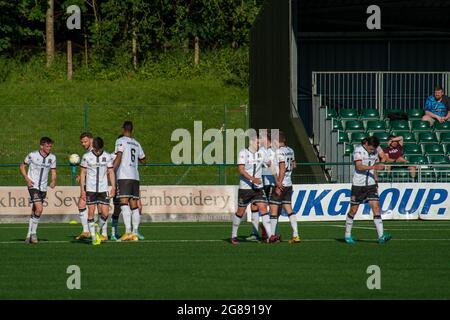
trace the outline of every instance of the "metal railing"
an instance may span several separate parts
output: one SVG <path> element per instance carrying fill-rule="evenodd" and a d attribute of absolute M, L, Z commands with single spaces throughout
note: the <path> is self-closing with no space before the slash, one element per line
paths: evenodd
<path fill-rule="evenodd" d="M 423 108 L 426 98 L 434 93 L 434 86 L 441 85 L 446 92 L 450 92 L 450 72 L 384 72 L 380 71 L 368 72 L 343 72 L 312 72 L 312 95 L 321 97 L 321 105 L 326 105 L 334 109 L 339 110 L 343 108 L 362 109 L 371 108 L 378 109 L 382 116 L 385 109 L 398 109 L 405 110 L 415 108 Z"/>

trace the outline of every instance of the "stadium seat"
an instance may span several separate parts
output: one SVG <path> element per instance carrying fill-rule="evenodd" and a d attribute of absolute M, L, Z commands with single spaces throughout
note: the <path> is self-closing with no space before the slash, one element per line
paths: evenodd
<path fill-rule="evenodd" d="M 337 118 L 338 116 L 337 112 L 336 110 L 331 108 L 327 108 L 327 119 Z"/>
<path fill-rule="evenodd" d="M 434 170 L 426 169 L 425 170 L 421 170 L 420 175 L 421 182 L 436 182 L 436 176 Z"/>
<path fill-rule="evenodd" d="M 416 143 L 416 138 L 414 134 L 415 133 L 413 133 L 406 131 L 403 131 L 399 132 L 392 132 L 392 135 L 397 136 L 402 136 L 403 138 L 403 143 L 405 144 Z"/>
<path fill-rule="evenodd" d="M 360 113 L 360 119 L 363 120 L 372 120 L 379 119 L 379 111 L 376 109 L 362 109 Z"/>
<path fill-rule="evenodd" d="M 407 110 L 408 119 L 411 120 L 420 120 L 422 118 L 424 111 L 423 109 L 411 109 Z"/>
<path fill-rule="evenodd" d="M 444 154 L 444 150 L 442 145 L 438 144 L 426 144 L 424 147 L 424 151 L 425 155 L 442 155 Z"/>
<path fill-rule="evenodd" d="M 373 135 L 374 136 L 378 138 L 380 142 L 380 143 L 384 143 L 388 141 L 388 138 L 390 134 L 386 132 L 374 132 Z"/>
<path fill-rule="evenodd" d="M 344 145 L 344 153 L 345 155 L 349 155 L 353 153 L 354 149 L 354 146 L 352 144 L 346 143 Z"/>
<path fill-rule="evenodd" d="M 428 164 L 428 160 L 425 156 L 419 155 L 407 155 L 406 158 L 410 163 L 417 164 Z"/>
<path fill-rule="evenodd" d="M 450 155 L 450 143 L 444 143 L 443 146 L 445 151 L 447 155 Z"/>
<path fill-rule="evenodd" d="M 362 131 L 364 130 L 364 126 L 362 121 L 356 120 L 348 120 L 350 121 L 346 121 L 345 126 L 345 131 L 349 132 L 352 131 Z"/>
<path fill-rule="evenodd" d="M 391 182 L 392 178 L 392 176 L 390 172 L 385 170 L 381 170 L 383 171 L 378 171 L 378 182 Z"/>
<path fill-rule="evenodd" d="M 450 182 L 450 167 L 443 167 L 439 166 L 441 167 L 434 167 L 435 172 L 436 176 L 436 181 L 441 182 Z"/>
<path fill-rule="evenodd" d="M 444 132 L 440 133 L 440 142 L 443 143 L 450 143 L 450 132 Z"/>
<path fill-rule="evenodd" d="M 404 120 L 397 120 L 393 121 L 390 121 L 389 124 L 391 131 L 408 131 L 410 130 L 408 121 Z"/>
<path fill-rule="evenodd" d="M 349 138 L 347 133 L 343 131 L 339 131 L 338 138 L 338 143 L 342 143 L 346 142 L 347 143 L 349 142 Z"/>
<path fill-rule="evenodd" d="M 413 120 L 412 123 L 411 130 L 414 132 L 424 132 L 422 131 L 428 132 L 432 130 L 430 123 L 427 121 L 417 120 Z"/>
<path fill-rule="evenodd" d="M 402 112 L 404 111 L 400 109 L 385 109 L 384 112 L 384 118 L 387 119 L 388 119 L 388 115 L 391 113 L 395 113 Z"/>
<path fill-rule="evenodd" d="M 335 131 L 343 131 L 343 128 L 342 121 L 338 120 L 334 118 L 332 118 L 332 130 Z"/>
<path fill-rule="evenodd" d="M 358 112 L 359 111 L 355 109 L 351 109 L 345 108 L 340 110 L 340 115 L 341 119 L 356 119 L 359 117 Z"/>
<path fill-rule="evenodd" d="M 442 155 L 431 155 L 428 157 L 430 165 L 431 164 L 450 164 L 450 160 L 448 156 Z"/>
<path fill-rule="evenodd" d="M 402 182 L 408 182 L 412 180 L 409 169 L 401 167 L 393 167 L 392 170 L 392 179 L 393 181 Z"/>
<path fill-rule="evenodd" d="M 422 155 L 422 151 L 420 146 L 416 144 L 406 144 L 408 145 L 404 145 L 403 151 L 405 155 Z"/>
<path fill-rule="evenodd" d="M 368 135 L 367 133 L 363 132 L 352 132 L 351 135 L 351 143 L 354 144 L 361 144 L 361 140 L 367 137 Z"/>
<path fill-rule="evenodd" d="M 420 132 L 418 142 L 421 143 L 438 143 L 438 140 L 436 134 L 433 132 Z"/>
<path fill-rule="evenodd" d="M 383 132 L 386 131 L 386 125 L 385 121 L 375 120 L 369 120 L 367 123 L 367 131 L 375 132 L 379 131 Z"/>
<path fill-rule="evenodd" d="M 450 122 L 448 121 L 446 121 L 442 123 L 435 121 L 434 126 L 434 131 L 437 132 L 450 132 Z"/>

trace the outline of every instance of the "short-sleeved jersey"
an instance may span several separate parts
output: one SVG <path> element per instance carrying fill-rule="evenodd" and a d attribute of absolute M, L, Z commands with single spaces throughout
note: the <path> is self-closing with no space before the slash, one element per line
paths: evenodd
<path fill-rule="evenodd" d="M 110 154 L 104 151 L 98 156 L 92 151 L 88 151 L 90 152 L 85 153 L 82 159 L 80 166 L 86 169 L 86 192 L 108 192 L 108 177 L 107 175 L 108 169 L 113 168 L 113 164 L 112 159 Z"/>
<path fill-rule="evenodd" d="M 374 152 L 370 153 L 361 145 L 355 147 L 353 154 L 353 161 L 361 160 L 361 164 L 365 166 L 372 166 L 379 161 L 379 152 L 382 148 L 377 148 Z M 364 170 L 360 171 L 355 168 L 352 185 L 357 186 L 369 186 L 374 185 L 377 183 L 375 179 L 374 170 Z"/>
<path fill-rule="evenodd" d="M 264 165 L 269 161 L 266 157 L 266 153 L 259 150 L 254 153 L 247 149 L 243 149 L 239 152 L 238 159 L 238 165 L 245 165 L 245 170 L 250 176 L 261 179 L 262 177 L 262 170 Z M 263 188 L 263 184 L 256 184 L 251 182 L 242 175 L 240 175 L 240 182 L 239 189 L 259 189 Z"/>
<path fill-rule="evenodd" d="M 43 192 L 47 192 L 48 180 L 48 175 L 51 169 L 56 169 L 56 156 L 50 153 L 46 156 L 43 156 L 40 151 L 34 151 L 27 155 L 24 161 L 24 163 L 28 165 L 28 176 L 33 182 L 33 188 Z"/>
<path fill-rule="evenodd" d="M 271 166 L 265 165 L 264 165 L 262 170 L 263 181 L 263 185 L 266 186 L 274 186 L 275 184 L 275 179 L 271 168 L 275 155 L 274 149 L 270 148 L 260 147 L 259 151 L 260 150 L 265 153 L 265 157 L 271 162 Z"/>
<path fill-rule="evenodd" d="M 124 136 L 116 140 L 115 149 L 115 154 L 122 152 L 122 158 L 120 163 L 116 171 L 116 176 L 118 180 L 123 180 L 127 179 L 134 180 L 139 180 L 138 161 L 145 159 L 145 155 L 143 150 L 139 142 L 133 138 Z"/>
<path fill-rule="evenodd" d="M 283 186 L 288 187 L 292 186 L 292 176 L 291 178 L 293 167 L 293 163 L 295 160 L 295 156 L 294 151 L 290 147 L 284 146 L 282 147 L 281 147 L 275 151 L 274 163 L 275 169 L 277 176 L 278 176 L 280 172 L 279 165 L 282 162 L 286 163 L 285 164 L 285 168 L 286 168 L 284 177 L 282 183 Z"/>

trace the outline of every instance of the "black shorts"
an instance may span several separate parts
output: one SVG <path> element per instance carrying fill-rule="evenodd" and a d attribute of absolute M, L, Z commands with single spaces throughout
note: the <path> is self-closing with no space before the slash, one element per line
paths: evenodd
<path fill-rule="evenodd" d="M 100 193 L 94 192 L 86 192 L 86 204 L 89 205 L 96 205 L 100 204 L 109 205 L 110 201 L 109 197 L 107 192 L 98 192 Z"/>
<path fill-rule="evenodd" d="M 271 191 L 270 199 L 269 203 L 272 204 L 280 205 L 285 204 L 291 204 L 291 200 L 293 192 L 293 188 L 294 187 L 290 186 L 289 187 L 285 187 L 279 196 L 276 192 L 276 188 L 273 188 Z"/>
<path fill-rule="evenodd" d="M 46 197 L 47 193 L 34 188 L 30 188 L 28 189 L 30 196 L 29 202 L 32 203 L 36 203 L 38 202 L 43 203 Z"/>
<path fill-rule="evenodd" d="M 376 185 L 364 186 L 356 186 L 352 185 L 351 190 L 351 199 L 350 203 L 353 205 L 358 205 L 367 201 L 378 201 L 379 199 L 378 190 L 378 186 Z"/>
<path fill-rule="evenodd" d="M 117 187 L 117 198 L 125 198 L 140 199 L 140 184 L 138 180 L 124 179 L 122 180 L 118 180 Z"/>
<path fill-rule="evenodd" d="M 241 207 L 246 207 L 251 203 L 268 203 L 267 199 L 264 193 L 263 189 L 239 189 L 238 194 L 238 206 Z"/>
<path fill-rule="evenodd" d="M 272 190 L 276 187 L 272 185 L 267 185 L 263 188 L 266 198 L 270 204 L 270 198 Z"/>

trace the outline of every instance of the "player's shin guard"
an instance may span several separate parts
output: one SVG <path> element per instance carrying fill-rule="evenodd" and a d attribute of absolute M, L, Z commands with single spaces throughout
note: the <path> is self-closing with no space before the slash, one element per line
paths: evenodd
<path fill-rule="evenodd" d="M 101 234 L 104 236 L 107 236 L 107 221 L 108 217 L 100 216 L 99 223 L 99 229 L 101 230 Z"/>
<path fill-rule="evenodd" d="M 252 225 L 252 234 L 257 235 L 258 235 L 259 223 L 259 212 L 257 209 L 256 211 L 252 211 L 251 215 Z"/>
<path fill-rule="evenodd" d="M 89 231 L 91 235 L 91 238 L 93 242 L 96 241 L 96 235 L 95 224 L 95 220 L 93 219 L 88 219 L 88 225 Z"/>
<path fill-rule="evenodd" d="M 88 221 L 88 213 L 86 208 L 82 208 L 84 209 L 79 209 L 80 222 L 81 222 L 83 230 L 85 233 L 89 232 Z"/>
<path fill-rule="evenodd" d="M 138 231 L 140 223 L 140 215 L 139 208 L 133 208 L 131 212 L 132 212 L 132 225 L 133 231 L 131 231 L 135 234 L 138 234 Z"/>
<path fill-rule="evenodd" d="M 351 237 L 351 233 L 354 219 L 349 213 L 346 218 L 345 233 L 345 237 Z"/>
<path fill-rule="evenodd" d="M 379 238 L 381 238 L 383 235 L 384 234 L 383 223 L 381 215 L 374 215 L 374 223 L 377 231 L 378 237 Z"/>
<path fill-rule="evenodd" d="M 293 232 L 293 237 L 298 237 L 298 225 L 296 216 L 296 212 L 290 212 L 292 213 L 288 213 L 288 215 Z"/>
<path fill-rule="evenodd" d="M 273 235 L 272 231 L 271 226 L 269 215 L 269 214 L 265 213 L 267 214 L 261 214 L 262 222 L 267 234 L 268 239 L 269 238 Z"/>
<path fill-rule="evenodd" d="M 121 211 L 123 218 L 123 219 L 125 226 L 126 233 L 130 233 L 131 231 L 131 225 L 132 213 L 130 208 L 129 205 L 121 205 Z"/>
<path fill-rule="evenodd" d="M 232 238 L 236 238 L 237 237 L 238 229 L 242 219 L 242 217 L 241 217 L 236 214 L 234 214 L 232 220 Z"/>
<path fill-rule="evenodd" d="M 275 232 L 277 229 L 278 220 L 278 216 L 270 215 L 270 227 L 272 231 L 273 234 L 275 234 Z"/>

